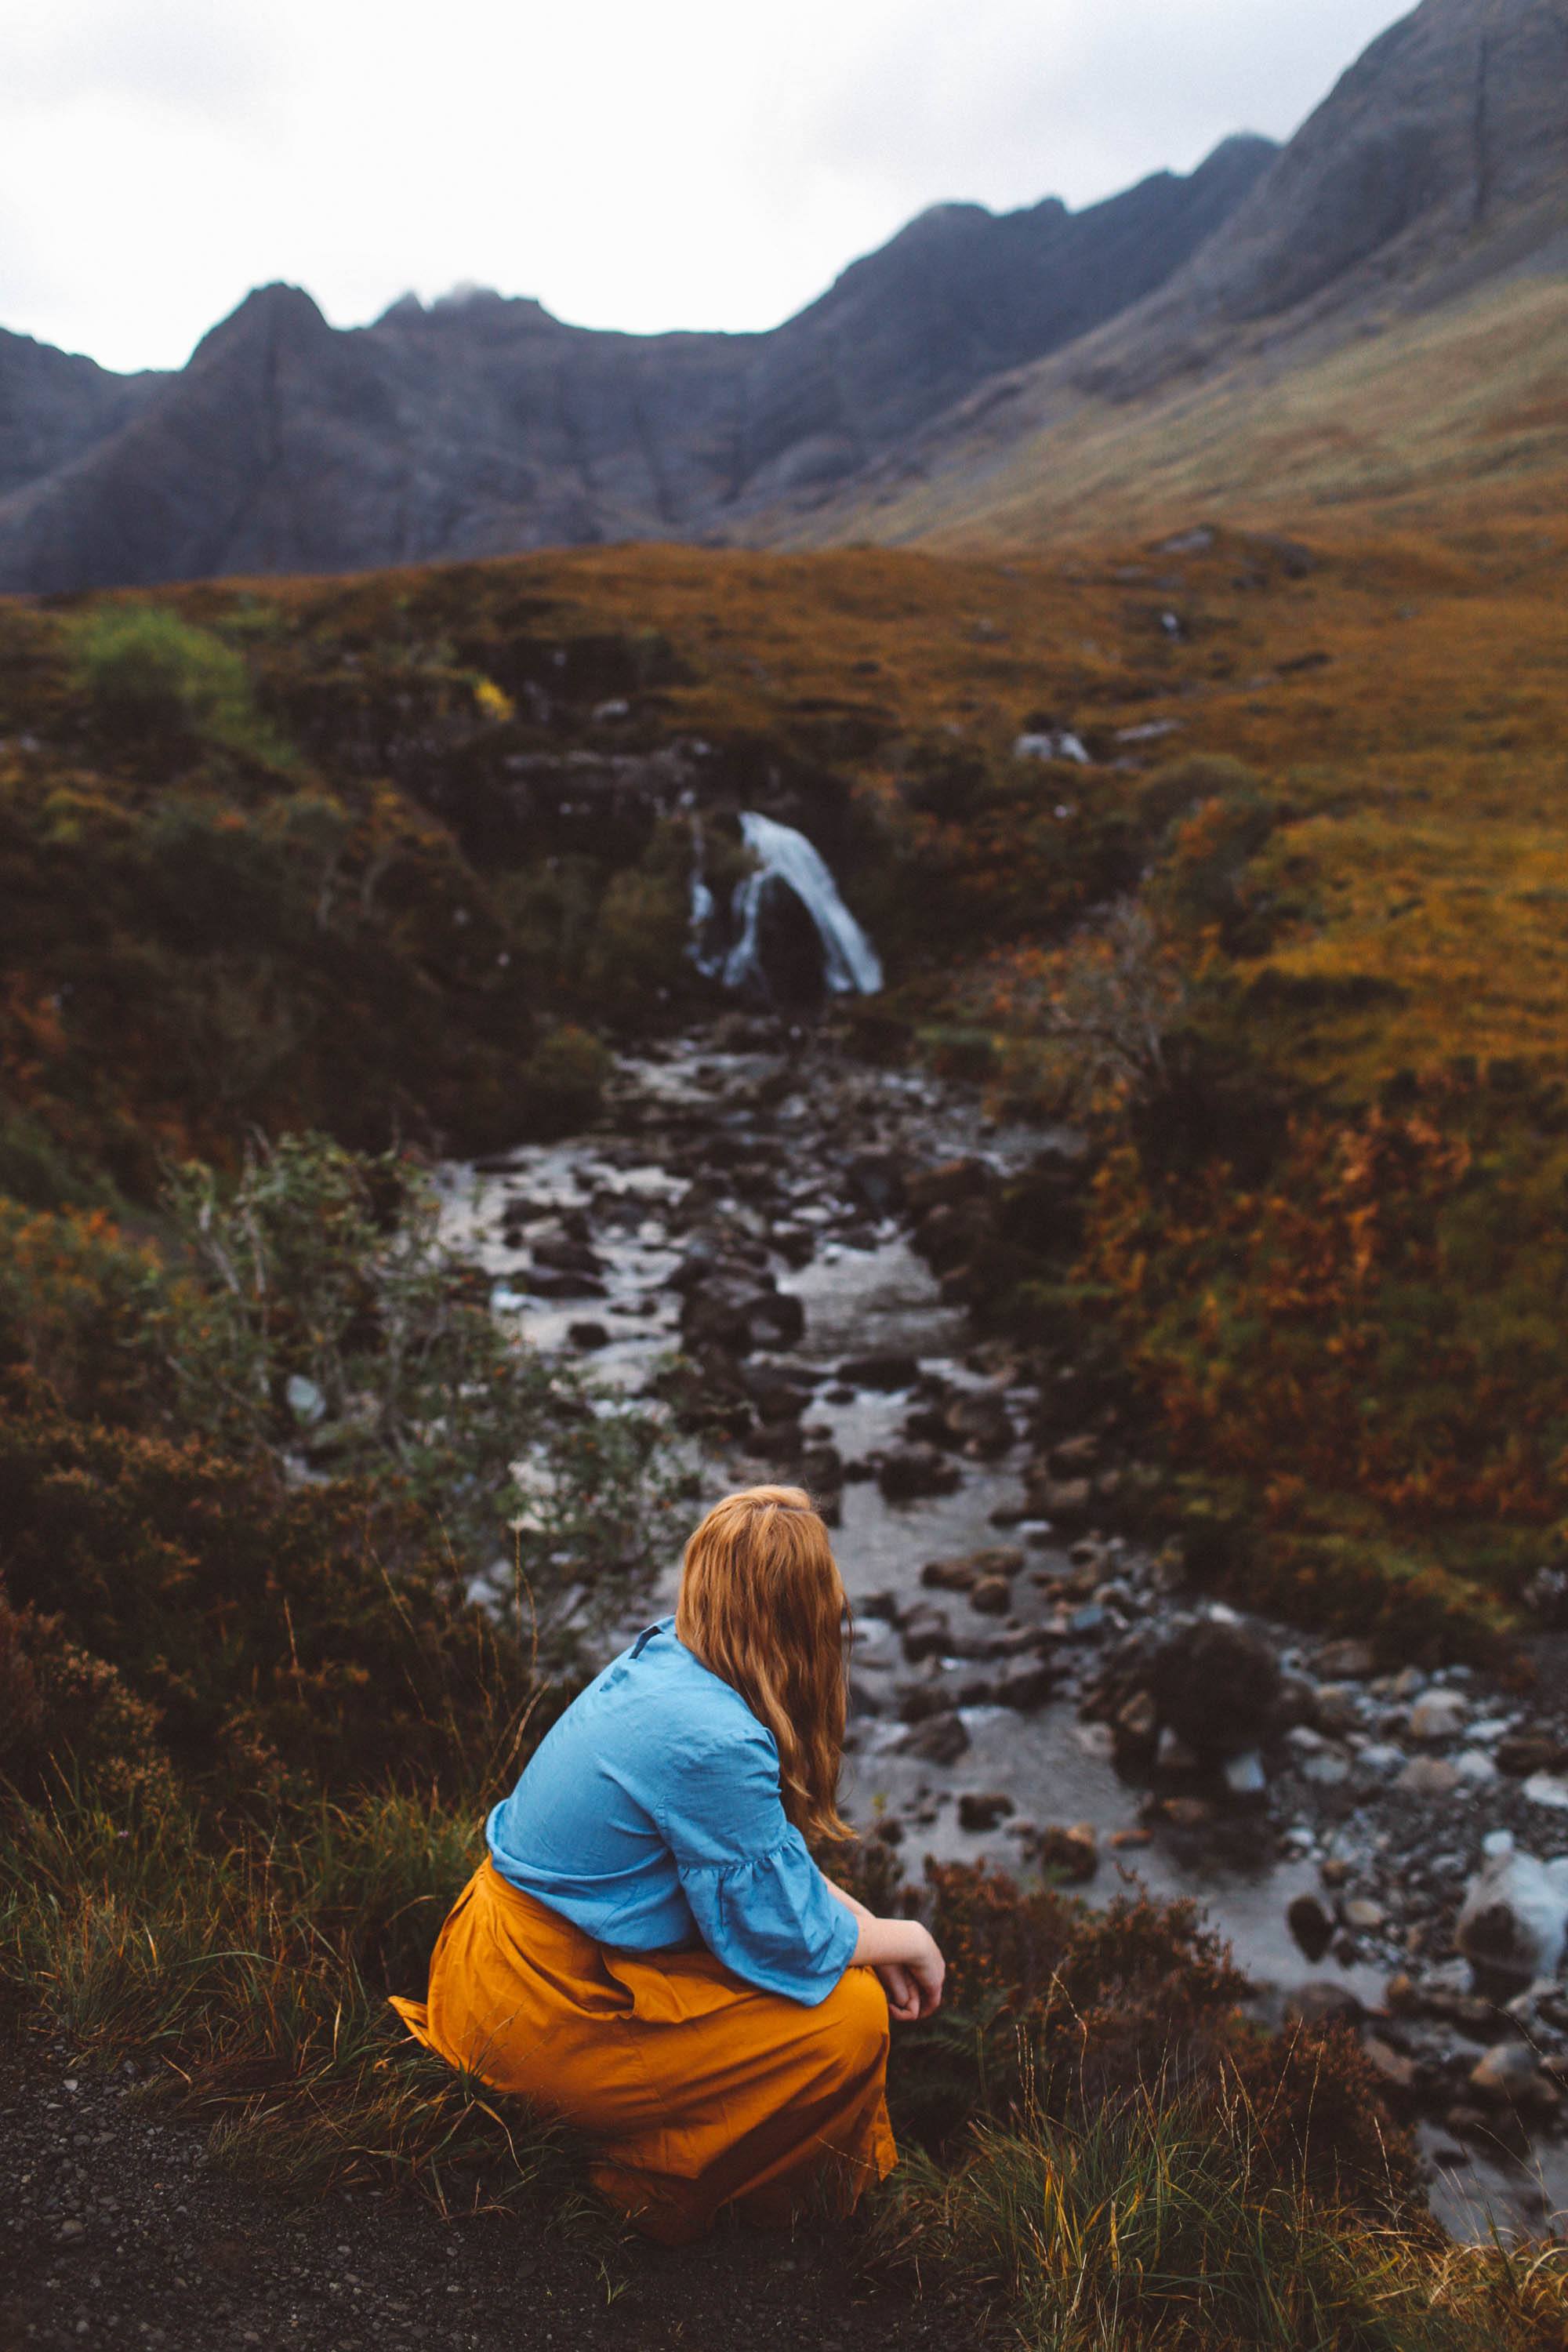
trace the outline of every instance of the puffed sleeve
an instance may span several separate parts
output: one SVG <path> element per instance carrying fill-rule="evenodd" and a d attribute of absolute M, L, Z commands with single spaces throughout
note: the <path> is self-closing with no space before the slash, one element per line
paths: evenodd
<path fill-rule="evenodd" d="M 754 1725 L 683 1771 L 660 1813 L 660 1825 L 670 1848 L 689 1905 L 705 1945 L 728 1967 L 751 1984 L 813 2007 L 824 2000 L 842 1978 L 858 1938 L 858 1921 L 831 1889 L 782 1806 L 775 1745 L 763 1726 Z"/>

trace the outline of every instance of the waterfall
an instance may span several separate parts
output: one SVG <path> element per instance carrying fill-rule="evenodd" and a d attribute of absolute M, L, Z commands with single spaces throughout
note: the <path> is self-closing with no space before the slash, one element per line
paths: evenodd
<path fill-rule="evenodd" d="M 822 949 L 824 983 L 831 994 L 874 993 L 882 988 L 882 968 L 872 944 L 842 900 L 829 868 L 816 847 L 797 830 L 757 812 L 744 812 L 740 818 L 742 838 L 757 861 L 753 870 L 737 885 L 731 903 L 734 942 L 726 949 L 710 949 L 703 936 L 712 924 L 715 905 L 699 863 L 690 886 L 692 955 L 701 970 L 736 990 L 753 983 L 768 993 L 768 981 L 758 952 L 759 922 L 768 884 L 778 883 L 791 890 L 812 919 Z"/>

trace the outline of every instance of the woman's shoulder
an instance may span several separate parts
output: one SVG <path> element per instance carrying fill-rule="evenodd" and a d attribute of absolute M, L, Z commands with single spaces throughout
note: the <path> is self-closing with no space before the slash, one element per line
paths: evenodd
<path fill-rule="evenodd" d="M 672 1615 L 655 1622 L 617 1658 L 599 1679 L 608 1703 L 643 1714 L 646 1706 L 657 1708 L 657 1732 L 661 1740 L 689 1754 L 693 1749 L 752 1748 L 776 1761 L 776 1743 L 733 1685 L 713 1673 L 678 1638 Z"/>

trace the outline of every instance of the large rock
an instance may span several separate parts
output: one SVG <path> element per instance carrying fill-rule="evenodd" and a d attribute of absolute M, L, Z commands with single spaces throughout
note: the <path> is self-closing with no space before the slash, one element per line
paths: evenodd
<path fill-rule="evenodd" d="M 1500 1832 L 1487 1842 L 1490 1850 L 1480 1870 L 1468 1883 L 1455 1934 L 1457 1948 L 1479 1967 L 1527 1981 L 1552 1975 L 1562 1964 L 1568 1943 L 1568 1854 L 1545 1863 L 1515 1848 L 1509 1832 Z"/>
<path fill-rule="evenodd" d="M 1201 1619 L 1173 1633 L 1154 1655 L 1148 1683 L 1161 1723 L 1170 1727 L 1197 1756 L 1221 1759 L 1261 1746 L 1277 1726 L 1282 1682 L 1275 1654 L 1258 1634 L 1225 1618 Z"/>

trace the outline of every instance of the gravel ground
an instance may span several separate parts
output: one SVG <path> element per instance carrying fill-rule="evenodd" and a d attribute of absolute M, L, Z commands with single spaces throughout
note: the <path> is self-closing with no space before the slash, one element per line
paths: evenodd
<path fill-rule="evenodd" d="M 414 2195 L 335 2195 L 299 2207 L 252 2189 L 208 2160 L 203 2132 L 171 2116 L 127 2077 L 71 2072 L 60 2053 L 29 2053 L 0 2070 L 0 2175 L 8 2194 L 0 2232 L 0 2352 L 33 2347 L 165 2347 L 168 2352 L 433 2352 L 433 2347 L 563 2347 L 707 2352 L 788 2344 L 807 2352 L 858 2352 L 896 2342 L 901 2352 L 984 2339 L 984 2315 L 932 2294 L 927 2300 L 854 2281 L 854 2232 L 806 2230 L 794 2236 L 722 2229 L 700 2247 L 674 2253 L 589 2231 L 580 2243 L 514 2216 L 489 2215 L 447 2223 Z"/>

